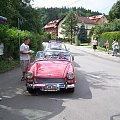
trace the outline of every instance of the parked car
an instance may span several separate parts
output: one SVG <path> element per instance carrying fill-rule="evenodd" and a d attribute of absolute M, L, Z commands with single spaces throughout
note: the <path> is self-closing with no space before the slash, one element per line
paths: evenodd
<path fill-rule="evenodd" d="M 74 57 L 64 43 L 63 43 L 59 41 L 51 40 L 53 41 L 49 41 L 44 48 L 44 51 L 54 51 L 55 50 L 60 52 L 61 51 L 65 51 L 69 52 L 72 56 L 73 61 L 74 59 Z"/>
<path fill-rule="evenodd" d="M 60 51 L 61 50 L 68 51 L 67 46 L 66 48 L 65 44 L 61 43 L 56 41 L 57 42 L 53 41 L 55 42 L 49 42 L 46 46 L 44 51 L 53 50 L 59 50 Z"/>
<path fill-rule="evenodd" d="M 71 54 L 68 53 L 70 52 L 62 51 L 63 52 L 57 51 L 38 51 L 36 55 L 35 60 L 30 66 L 27 71 L 27 73 L 26 78 L 27 76 L 26 85 L 27 89 L 29 93 L 33 93 L 38 90 L 39 91 L 60 91 L 62 89 L 66 90 L 70 92 L 74 92 L 75 84 L 76 83 L 75 76 L 75 71 L 72 61 L 73 63 L 73 60 Z"/>

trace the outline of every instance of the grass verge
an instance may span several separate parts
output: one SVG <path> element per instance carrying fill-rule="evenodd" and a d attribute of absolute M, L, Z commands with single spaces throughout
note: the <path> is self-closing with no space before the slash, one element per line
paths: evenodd
<path fill-rule="evenodd" d="M 0 73 L 6 72 L 13 69 L 18 66 L 19 66 L 19 61 L 13 60 L 1 60 L 0 63 Z"/>

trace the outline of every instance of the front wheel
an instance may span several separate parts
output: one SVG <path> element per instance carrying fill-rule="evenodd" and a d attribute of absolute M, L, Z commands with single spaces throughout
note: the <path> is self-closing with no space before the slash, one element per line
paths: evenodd
<path fill-rule="evenodd" d="M 76 88 L 69 88 L 68 87 L 67 92 L 72 93 L 74 93 L 75 89 Z"/>
<path fill-rule="evenodd" d="M 27 88 L 27 91 L 31 94 L 35 94 L 36 92 L 37 91 L 31 88 Z"/>

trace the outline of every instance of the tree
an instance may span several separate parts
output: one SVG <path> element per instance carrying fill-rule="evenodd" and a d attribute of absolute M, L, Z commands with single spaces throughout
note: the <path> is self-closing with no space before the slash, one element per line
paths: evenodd
<path fill-rule="evenodd" d="M 77 26 L 77 21 L 75 13 L 74 14 L 73 10 L 70 10 L 67 15 L 64 22 L 63 23 L 62 27 L 63 29 L 62 33 L 67 37 L 71 36 L 70 37 L 70 42 L 72 45 L 72 40 L 74 33 L 75 26 Z"/>
<path fill-rule="evenodd" d="M 79 37 L 79 38 L 82 44 L 83 43 L 87 43 L 88 42 L 87 39 L 87 29 L 86 31 L 85 26 L 83 22 L 80 28 Z"/>
<path fill-rule="evenodd" d="M 90 36 L 92 36 L 92 34 L 100 36 L 102 33 L 107 32 L 120 31 L 120 19 L 114 19 L 112 22 L 106 23 L 102 25 L 97 25 L 93 28 L 92 28 L 90 32 Z"/>
<path fill-rule="evenodd" d="M 120 0 L 118 0 L 112 7 L 110 10 L 109 15 L 110 22 L 111 21 L 115 19 L 120 19 Z"/>

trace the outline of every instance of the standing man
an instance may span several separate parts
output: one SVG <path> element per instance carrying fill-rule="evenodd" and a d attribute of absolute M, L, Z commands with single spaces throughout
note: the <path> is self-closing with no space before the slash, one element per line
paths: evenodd
<path fill-rule="evenodd" d="M 30 63 L 30 57 L 29 46 L 30 40 L 27 36 L 24 40 L 24 42 L 20 47 L 20 61 L 22 72 L 22 77 L 21 81 L 24 81 L 26 78 L 26 71 Z"/>

